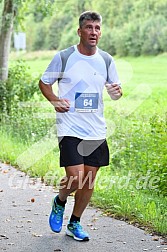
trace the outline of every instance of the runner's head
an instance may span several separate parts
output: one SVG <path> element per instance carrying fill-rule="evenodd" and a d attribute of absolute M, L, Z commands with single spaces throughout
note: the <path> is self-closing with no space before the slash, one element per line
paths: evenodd
<path fill-rule="evenodd" d="M 79 18 L 79 27 L 82 28 L 82 27 L 84 24 L 84 23 L 86 20 L 97 21 L 101 24 L 102 24 L 102 17 L 99 13 L 90 11 L 86 11 L 82 13 Z"/>

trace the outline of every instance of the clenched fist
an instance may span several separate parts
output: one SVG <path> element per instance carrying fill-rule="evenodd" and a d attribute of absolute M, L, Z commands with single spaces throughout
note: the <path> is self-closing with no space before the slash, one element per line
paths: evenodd
<path fill-rule="evenodd" d="M 105 85 L 108 93 L 113 100 L 115 100 L 119 99 L 122 95 L 122 90 L 120 86 L 118 85 L 120 84 L 114 83 L 112 84 L 107 84 Z"/>

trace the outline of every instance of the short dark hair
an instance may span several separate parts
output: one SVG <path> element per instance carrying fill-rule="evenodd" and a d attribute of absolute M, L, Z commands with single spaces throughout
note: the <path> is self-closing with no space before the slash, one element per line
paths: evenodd
<path fill-rule="evenodd" d="M 85 20 L 89 20 L 98 21 L 101 23 L 102 23 L 102 17 L 99 13 L 90 11 L 86 11 L 82 13 L 81 14 L 79 18 L 79 27 L 82 27 L 84 23 Z"/>

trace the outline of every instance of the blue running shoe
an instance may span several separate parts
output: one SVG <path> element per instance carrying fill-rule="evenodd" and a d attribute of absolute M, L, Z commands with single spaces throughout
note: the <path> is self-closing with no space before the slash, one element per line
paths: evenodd
<path fill-rule="evenodd" d="M 61 231 L 63 222 L 63 216 L 65 208 L 66 207 L 59 206 L 61 205 L 56 204 L 56 197 L 53 201 L 52 206 L 52 210 L 50 215 L 49 220 L 50 227 L 53 232 L 59 233 Z"/>
<path fill-rule="evenodd" d="M 80 226 L 80 222 L 72 222 L 67 225 L 66 235 L 67 235 L 74 238 L 75 240 L 80 241 L 89 241 L 89 239 L 90 239 L 88 234 L 84 231 L 83 230 L 81 224 Z"/>

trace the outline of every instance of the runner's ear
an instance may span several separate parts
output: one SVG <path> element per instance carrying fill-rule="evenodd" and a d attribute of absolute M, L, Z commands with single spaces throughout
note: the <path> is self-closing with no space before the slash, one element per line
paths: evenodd
<path fill-rule="evenodd" d="M 79 27 L 77 32 L 79 37 L 81 36 L 81 31 Z"/>

